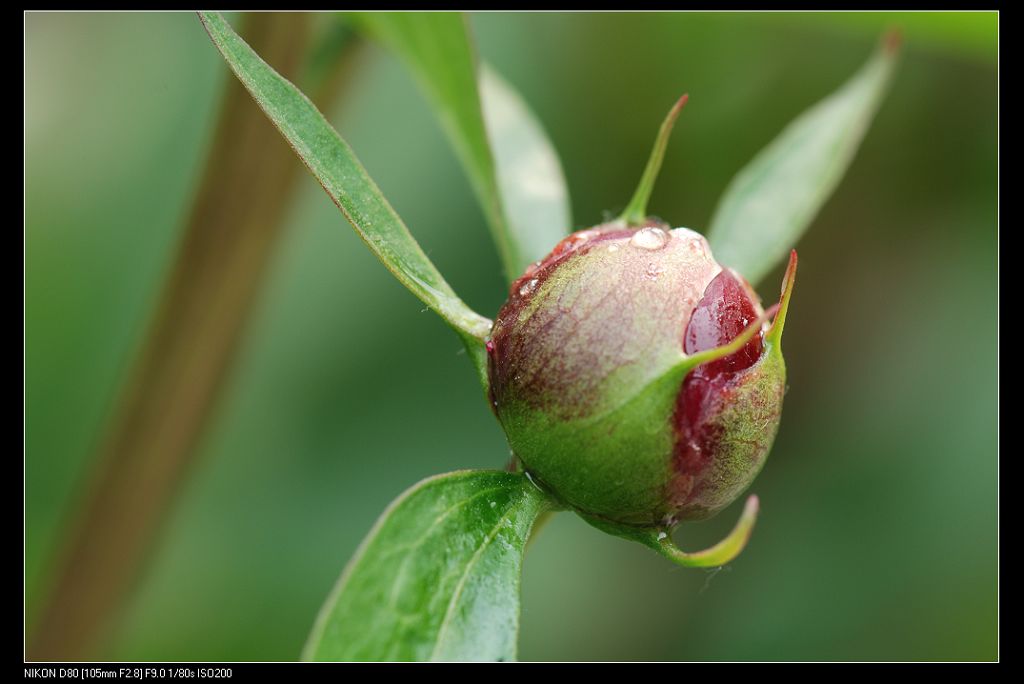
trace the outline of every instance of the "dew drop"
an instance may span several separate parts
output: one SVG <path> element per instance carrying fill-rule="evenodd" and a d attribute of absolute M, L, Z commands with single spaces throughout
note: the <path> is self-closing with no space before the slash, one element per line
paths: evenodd
<path fill-rule="evenodd" d="M 538 278 L 532 278 L 524 284 L 519 288 L 519 296 L 526 296 L 532 293 L 536 288 L 538 282 Z"/>
<path fill-rule="evenodd" d="M 663 272 L 663 267 L 659 264 L 655 262 L 650 262 L 647 267 L 646 272 L 646 277 L 651 280 L 656 280 Z"/>
<path fill-rule="evenodd" d="M 657 536 L 657 540 L 661 541 L 665 540 L 668 536 L 668 534 L 664 531 L 660 531 Z"/>
<path fill-rule="evenodd" d="M 529 471 L 524 470 L 524 474 L 530 483 L 539 491 L 543 491 L 543 489 L 536 483 L 534 479 L 531 475 Z"/>
<path fill-rule="evenodd" d="M 647 250 L 657 250 L 663 248 L 667 242 L 669 238 L 668 234 L 660 228 L 652 227 L 646 227 L 636 231 L 631 238 L 630 244 L 636 247 Z"/>
<path fill-rule="evenodd" d="M 486 340 L 485 347 L 486 351 L 490 354 L 494 353 L 495 347 L 493 340 Z"/>
<path fill-rule="evenodd" d="M 606 250 L 610 253 L 613 253 L 618 251 L 619 247 L 617 244 L 611 244 L 613 245 L 609 245 L 608 250 Z"/>

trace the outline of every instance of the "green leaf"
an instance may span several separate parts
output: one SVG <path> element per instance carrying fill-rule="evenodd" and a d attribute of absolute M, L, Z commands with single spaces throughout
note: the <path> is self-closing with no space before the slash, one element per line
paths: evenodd
<path fill-rule="evenodd" d="M 509 232 L 519 255 L 515 276 L 521 275 L 530 263 L 543 259 L 568 233 L 572 224 L 569 194 L 558 155 L 543 129 L 520 95 L 488 65 L 483 64 L 480 75 L 480 90 L 484 115 L 497 167 L 498 181 Z"/>
<path fill-rule="evenodd" d="M 890 34 L 870 61 L 839 90 L 797 118 L 767 147 L 758 154 L 732 181 L 720 202 L 712 221 L 708 237 L 716 259 L 740 272 L 752 283 L 756 283 L 781 261 L 808 227 L 847 169 L 882 99 L 893 72 L 898 40 Z"/>
<path fill-rule="evenodd" d="M 454 147 L 481 204 L 509 282 L 515 280 L 531 262 L 541 259 L 565 236 L 571 223 L 567 191 L 557 156 L 542 129 L 517 93 L 489 69 L 478 69 L 465 18 L 461 13 L 360 13 L 355 16 L 362 26 L 402 59 L 415 77 L 440 118 L 442 127 Z"/>
<path fill-rule="evenodd" d="M 234 31 L 218 12 L 201 11 L 199 15 L 212 40 L 236 75 L 348 219 L 367 245 L 400 282 L 445 320 L 462 337 L 479 369 L 483 340 L 490 331 L 491 322 L 473 311 L 458 297 L 427 257 L 349 147 L 305 95 L 263 61 Z"/>
<path fill-rule="evenodd" d="M 388 507 L 359 547 L 322 609 L 304 651 L 304 659 L 338 661 L 515 660 L 519 620 L 519 589 L 523 551 L 538 515 L 551 509 L 551 500 L 522 474 L 493 471 L 460 471 L 426 479 L 405 492 Z"/>

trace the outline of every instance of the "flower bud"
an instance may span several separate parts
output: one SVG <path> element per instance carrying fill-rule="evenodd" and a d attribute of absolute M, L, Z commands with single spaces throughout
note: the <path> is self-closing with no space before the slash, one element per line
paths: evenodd
<path fill-rule="evenodd" d="M 793 252 L 776 321 L 770 328 L 757 296 L 740 275 L 716 262 L 705 239 L 695 232 L 648 219 L 635 228 L 620 220 L 572 234 L 513 284 L 509 298 L 500 311 L 487 344 L 491 402 L 513 450 L 527 472 L 567 504 L 588 515 L 626 525 L 669 526 L 681 520 L 708 518 L 729 504 L 748 487 L 764 463 L 778 427 L 785 384 L 785 368 L 781 353 L 781 331 L 797 262 Z"/>

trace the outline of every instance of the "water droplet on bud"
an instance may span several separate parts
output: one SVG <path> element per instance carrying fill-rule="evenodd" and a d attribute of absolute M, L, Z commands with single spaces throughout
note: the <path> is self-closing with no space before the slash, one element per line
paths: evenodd
<path fill-rule="evenodd" d="M 646 227 L 636 231 L 631 238 L 630 244 L 636 247 L 647 250 L 657 250 L 663 248 L 669 239 L 669 235 L 665 231 L 660 228 L 652 227 Z"/>
<path fill-rule="evenodd" d="M 519 296 L 526 296 L 532 293 L 535 289 L 538 283 L 538 278 L 532 278 L 521 286 L 519 289 Z"/>

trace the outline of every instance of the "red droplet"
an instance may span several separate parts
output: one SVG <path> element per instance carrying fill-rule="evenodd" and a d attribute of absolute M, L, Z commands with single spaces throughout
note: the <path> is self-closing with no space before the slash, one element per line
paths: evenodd
<path fill-rule="evenodd" d="M 487 340 L 485 344 L 485 348 L 488 354 L 493 354 L 495 347 L 494 342 L 491 340 Z"/>

